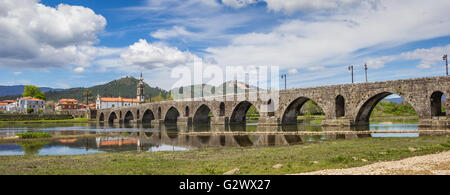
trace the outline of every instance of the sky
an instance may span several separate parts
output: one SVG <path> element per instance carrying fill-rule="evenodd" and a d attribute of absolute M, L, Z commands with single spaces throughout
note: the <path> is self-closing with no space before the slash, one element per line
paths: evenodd
<path fill-rule="evenodd" d="M 223 69 L 227 67 L 278 66 L 281 74 L 287 74 L 287 88 L 299 88 L 350 83 L 351 75 L 348 70 L 349 64 L 354 66 L 355 82 L 365 82 L 364 64 L 368 64 L 368 81 L 380 81 L 445 75 L 445 63 L 441 57 L 450 50 L 450 1 L 445 0 L 289 0 L 118 0 L 0 0 L 0 85 L 16 85 L 31 84 L 43 87 L 64 88 L 94 86 L 127 76 L 139 77 L 141 71 L 147 84 L 170 90 L 180 79 L 172 70 L 182 67 L 190 67 L 199 58 L 204 65 Z M 280 86 L 285 86 L 280 79 Z"/>

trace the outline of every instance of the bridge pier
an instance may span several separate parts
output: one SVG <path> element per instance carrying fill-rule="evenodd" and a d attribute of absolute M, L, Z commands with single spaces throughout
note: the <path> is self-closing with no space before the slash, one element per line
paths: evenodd
<path fill-rule="evenodd" d="M 139 123 L 138 122 L 138 120 L 128 120 L 128 123 L 133 124 Z"/>
<path fill-rule="evenodd" d="M 431 119 L 419 119 L 419 127 L 423 127 L 430 128 L 428 127 L 439 128 L 450 128 L 450 118 L 444 116 L 442 117 L 435 117 Z"/>
<path fill-rule="evenodd" d="M 282 124 L 279 118 L 272 116 L 273 117 L 265 116 L 260 116 L 259 120 L 258 121 L 258 126 L 280 126 Z"/>
<path fill-rule="evenodd" d="M 322 126 L 342 126 L 347 127 L 354 126 L 356 125 L 353 120 L 349 119 L 342 118 L 340 119 L 326 119 L 322 121 Z M 368 123 L 366 124 L 359 124 L 362 125 L 369 125 Z"/>
<path fill-rule="evenodd" d="M 229 122 L 229 118 L 227 117 L 221 116 L 219 117 L 211 117 L 211 125 L 227 125 Z"/>
<path fill-rule="evenodd" d="M 185 126 L 192 124 L 192 117 L 179 117 L 177 120 L 177 124 L 180 125 L 187 125 Z"/>
<path fill-rule="evenodd" d="M 154 119 L 156 120 L 151 120 L 151 125 L 158 126 L 163 123 L 164 123 L 164 120 L 160 119 Z"/>

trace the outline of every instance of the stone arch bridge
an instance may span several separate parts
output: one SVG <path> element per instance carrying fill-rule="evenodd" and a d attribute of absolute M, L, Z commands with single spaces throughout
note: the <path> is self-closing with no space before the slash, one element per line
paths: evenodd
<path fill-rule="evenodd" d="M 450 76 L 442 76 L 380 82 L 361 83 L 283 90 L 271 93 L 265 92 L 238 94 L 229 94 L 218 97 L 209 97 L 160 102 L 148 103 L 136 106 L 97 110 L 97 121 L 104 123 L 149 123 L 157 125 L 161 123 L 189 124 L 193 123 L 219 125 L 224 125 L 238 123 L 245 123 L 245 114 L 253 104 L 260 114 L 258 125 L 287 125 L 296 123 L 299 111 L 306 101 L 312 100 L 320 106 L 326 115 L 323 125 L 328 126 L 364 126 L 369 124 L 369 117 L 376 104 L 389 95 L 396 94 L 400 96 L 415 109 L 418 114 L 420 126 L 450 127 L 450 102 L 449 98 L 450 90 Z M 443 97 L 448 97 L 443 101 Z"/>

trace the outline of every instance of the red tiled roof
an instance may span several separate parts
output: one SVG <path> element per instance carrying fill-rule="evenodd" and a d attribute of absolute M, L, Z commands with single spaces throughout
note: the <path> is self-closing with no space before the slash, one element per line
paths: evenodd
<path fill-rule="evenodd" d="M 44 100 L 31 97 L 23 97 L 18 100 L 22 100 L 37 101 L 44 101 Z"/>
<path fill-rule="evenodd" d="M 63 102 L 79 102 L 77 100 L 73 99 L 61 99 L 58 101 Z"/>
<path fill-rule="evenodd" d="M 31 97 L 22 97 L 24 98 L 20 98 L 19 100 L 23 100 L 34 101 L 44 101 L 44 100 Z"/>
<path fill-rule="evenodd" d="M 74 105 L 78 104 L 78 101 L 74 99 L 60 99 L 58 103 L 60 105 L 65 105 L 70 104 Z"/>

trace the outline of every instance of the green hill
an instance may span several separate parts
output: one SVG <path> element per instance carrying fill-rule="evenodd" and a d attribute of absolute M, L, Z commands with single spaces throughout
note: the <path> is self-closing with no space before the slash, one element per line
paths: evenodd
<path fill-rule="evenodd" d="M 57 101 L 64 98 L 72 98 L 85 103 L 85 98 L 82 93 L 87 89 L 91 90 L 91 95 L 88 102 L 94 102 L 98 93 L 102 97 L 117 97 L 119 96 L 129 98 L 136 98 L 138 79 L 131 77 L 126 77 L 101 85 L 99 85 L 88 88 L 72 88 L 64 90 L 53 91 L 49 91 L 45 93 L 46 100 L 50 100 Z M 168 92 L 164 90 L 157 87 L 151 87 L 144 82 L 145 87 L 144 90 L 145 98 L 154 97 L 158 96 L 160 92 L 165 99 L 167 96 Z M 9 99 L 15 99 L 20 96 L 6 96 L 0 98 L 0 100 Z"/>
<path fill-rule="evenodd" d="M 250 92 L 255 92 L 257 91 L 257 87 L 243 83 L 243 82 L 228 81 L 216 86 L 209 85 L 207 84 L 203 84 L 203 97 L 207 97 L 213 95 L 220 95 L 224 93 L 225 92 L 225 94 L 233 94 L 235 90 L 235 85 L 236 87 L 237 93 L 245 93 L 247 89 Z M 190 85 L 183 87 L 183 89 L 180 88 L 180 87 L 170 90 L 175 92 L 171 95 L 176 99 L 178 98 L 176 94 L 181 93 L 185 94 L 184 98 L 189 98 L 192 93 L 191 91 L 194 90 L 194 97 L 202 97 L 202 85 Z M 188 91 L 184 92 L 185 88 Z M 222 91 L 224 88 L 225 90 L 224 92 Z M 215 91 L 218 90 L 220 91 Z"/>

